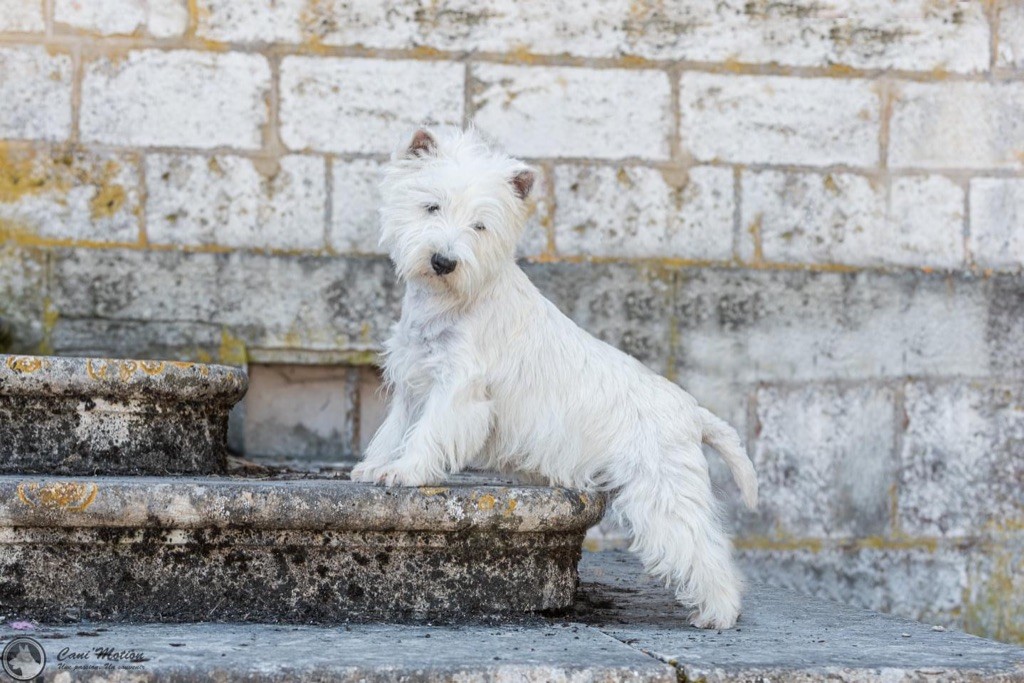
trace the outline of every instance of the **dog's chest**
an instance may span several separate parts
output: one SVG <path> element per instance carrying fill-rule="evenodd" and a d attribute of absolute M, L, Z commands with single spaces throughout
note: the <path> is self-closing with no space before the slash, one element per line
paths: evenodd
<path fill-rule="evenodd" d="M 430 320 L 413 320 L 402 321 L 390 343 L 388 362 L 389 368 L 394 377 L 406 383 L 411 389 L 427 389 L 449 370 L 454 360 L 460 336 L 457 326 L 449 322 Z"/>

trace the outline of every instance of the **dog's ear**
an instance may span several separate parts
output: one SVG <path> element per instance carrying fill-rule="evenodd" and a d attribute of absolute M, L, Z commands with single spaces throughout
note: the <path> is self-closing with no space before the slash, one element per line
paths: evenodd
<path fill-rule="evenodd" d="M 415 133 L 407 149 L 407 156 L 411 158 L 424 157 L 433 154 L 436 148 L 436 140 L 427 130 L 419 129 Z"/>
<path fill-rule="evenodd" d="M 535 178 L 535 173 L 531 170 L 525 169 L 518 172 L 512 177 L 511 182 L 514 191 L 517 197 L 525 200 L 530 193 L 534 184 Z"/>

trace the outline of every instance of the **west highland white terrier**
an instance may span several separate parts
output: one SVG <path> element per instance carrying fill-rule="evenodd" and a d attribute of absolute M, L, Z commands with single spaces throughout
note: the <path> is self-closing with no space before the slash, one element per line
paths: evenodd
<path fill-rule="evenodd" d="M 749 508 L 757 506 L 757 476 L 735 429 L 699 405 L 691 395 L 626 354 L 588 334 L 544 298 L 513 259 L 528 214 L 526 200 L 534 184 L 535 171 L 491 146 L 472 130 L 420 130 L 392 157 L 382 180 L 381 239 L 406 287 L 401 316 L 385 349 L 385 381 L 391 395 L 389 413 L 352 475 L 353 480 L 405 486 L 436 484 L 470 465 L 528 473 L 557 485 L 609 492 L 612 507 L 633 537 L 632 548 L 649 572 L 672 585 L 678 600 L 691 608 L 690 621 L 701 628 L 733 627 L 740 610 L 741 580 L 731 558 L 731 543 L 722 526 L 701 445 L 706 442 L 721 452 Z"/>

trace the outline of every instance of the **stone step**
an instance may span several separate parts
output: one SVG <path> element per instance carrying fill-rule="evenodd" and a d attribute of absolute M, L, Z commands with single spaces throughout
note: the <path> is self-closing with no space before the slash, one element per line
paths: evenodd
<path fill-rule="evenodd" d="M 352 483 L 342 471 L 335 476 L 283 474 L 267 477 L 67 477 L 28 475 L 0 475 L 0 611 L 50 621 L 83 618 L 120 621 L 225 621 L 287 623 L 338 623 L 345 620 L 416 619 L 450 620 L 568 608 L 572 601 L 584 533 L 603 515 L 602 499 L 569 489 L 516 485 L 470 476 L 446 487 L 388 488 Z"/>
<path fill-rule="evenodd" d="M 729 631 L 701 631 L 686 625 L 685 614 L 665 588 L 643 575 L 634 559 L 618 552 L 584 554 L 578 598 L 572 611 L 560 617 L 531 617 L 514 624 L 472 625 L 424 625 L 354 624 L 332 627 L 243 624 L 112 624 L 38 625 L 26 631 L 0 625 L 0 643 L 9 644 L 17 637 L 31 636 L 47 654 L 43 677 L 58 683 L 87 682 L 214 681 L 494 681 L 697 681 L 720 682 L 773 681 L 1024 681 L 1024 649 L 955 632 L 756 585 L 750 587 L 739 626 Z"/>
<path fill-rule="evenodd" d="M 229 409 L 243 397 L 249 381 L 244 370 L 224 366 L 164 361 L 0 355 L 0 473 L 97 474 L 202 474 L 224 472 L 226 465 L 227 420 Z"/>

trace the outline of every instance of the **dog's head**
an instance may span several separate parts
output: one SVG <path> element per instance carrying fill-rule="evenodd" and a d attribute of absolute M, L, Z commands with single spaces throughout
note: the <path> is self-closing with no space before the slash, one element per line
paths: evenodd
<path fill-rule="evenodd" d="M 435 130 L 420 130 L 395 153 L 386 168 L 381 186 L 381 246 L 388 251 L 400 277 L 460 298 L 472 297 L 513 260 L 515 248 L 523 229 L 527 213 L 526 200 L 533 186 L 535 175 L 533 170 L 490 145 L 473 129 L 440 128 Z"/>

